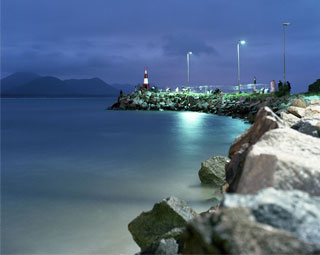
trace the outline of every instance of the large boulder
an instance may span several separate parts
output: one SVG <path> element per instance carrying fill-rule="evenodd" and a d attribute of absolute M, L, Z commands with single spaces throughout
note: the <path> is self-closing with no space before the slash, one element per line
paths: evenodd
<path fill-rule="evenodd" d="M 128 228 L 133 237 L 133 238 L 143 251 L 146 249 L 154 242 L 161 239 L 164 235 L 170 231 L 175 228 L 180 228 L 185 226 L 187 222 L 194 218 L 197 214 L 194 210 L 187 205 L 185 201 L 179 199 L 174 197 L 170 197 L 165 199 L 158 203 L 156 203 L 151 211 L 141 213 L 139 216 L 129 223 Z"/>
<path fill-rule="evenodd" d="M 320 250 L 318 246 L 304 242 L 300 240 L 289 232 L 256 222 L 254 217 L 248 208 L 226 208 L 215 214 L 207 214 L 197 218 L 189 223 L 185 232 L 182 236 L 183 247 L 182 254 L 189 254 L 261 254 L 269 255 L 272 254 L 317 254 Z"/>
<path fill-rule="evenodd" d="M 274 129 L 287 127 L 287 124 L 274 113 L 273 113 L 271 109 L 267 107 L 262 107 L 258 112 L 256 116 L 254 124 L 241 135 L 235 139 L 229 150 L 229 158 L 231 158 L 230 163 L 226 167 L 226 180 L 229 185 L 228 192 L 235 192 L 242 172 L 244 162 L 249 149 L 254 144 L 263 136 L 265 132 Z"/>
<path fill-rule="evenodd" d="M 306 108 L 306 104 L 305 103 L 302 99 L 298 98 L 294 99 L 293 99 L 290 105 L 291 106 L 299 107 L 302 108 Z"/>
<path fill-rule="evenodd" d="M 229 150 L 229 157 L 232 158 L 233 154 L 238 151 L 243 144 L 247 143 L 251 145 L 258 141 L 261 136 L 266 132 L 272 129 L 273 129 L 286 126 L 286 123 L 275 114 L 269 107 L 265 106 L 259 110 L 256 116 L 254 124 L 241 135 L 235 139 Z"/>
<path fill-rule="evenodd" d="M 289 106 L 287 109 L 288 112 L 294 115 L 299 118 L 301 118 L 305 116 L 306 109 L 294 106 Z"/>
<path fill-rule="evenodd" d="M 226 183 L 225 176 L 225 167 L 230 161 L 227 157 L 219 156 L 214 156 L 201 163 L 201 168 L 198 173 L 200 179 L 203 184 L 212 184 L 216 186 L 222 186 Z"/>
<path fill-rule="evenodd" d="M 320 244 L 320 197 L 313 197 L 304 192 L 296 190 L 289 191 L 277 190 L 273 188 L 268 188 L 258 192 L 257 194 L 251 195 L 227 194 L 222 202 L 222 206 L 225 208 L 245 207 L 250 209 L 258 222 L 265 224 L 290 232 L 303 241 L 311 243 Z"/>
<path fill-rule="evenodd" d="M 300 118 L 299 118 L 292 114 L 284 112 L 280 112 L 280 115 L 281 119 L 285 121 L 288 125 L 289 126 L 291 127 L 300 121 Z"/>
<path fill-rule="evenodd" d="M 241 176 L 239 180 L 236 192 L 245 194 L 254 193 L 267 187 L 274 187 L 279 189 L 288 190 L 296 189 L 305 191 L 312 195 L 320 195 L 320 139 L 299 132 L 290 128 L 282 128 L 269 131 L 263 135 L 257 143 L 252 146 L 246 157 Z"/>

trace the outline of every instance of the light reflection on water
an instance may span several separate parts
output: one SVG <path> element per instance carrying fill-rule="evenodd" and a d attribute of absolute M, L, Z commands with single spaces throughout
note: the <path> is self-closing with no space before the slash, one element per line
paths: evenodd
<path fill-rule="evenodd" d="M 96 253 L 111 254 L 132 254 L 138 250 L 127 229 L 127 224 L 143 211 L 151 209 L 154 203 L 171 195 L 184 199 L 199 212 L 207 210 L 213 203 L 207 200 L 214 197 L 214 190 L 201 186 L 197 174 L 201 162 L 214 154 L 226 155 L 230 144 L 234 138 L 246 129 L 248 125 L 239 120 L 207 114 L 191 112 L 130 112 L 104 111 L 105 107 L 112 104 L 113 99 L 12 99 L 2 101 L 2 159 L 1 163 L 2 177 L 2 248 L 2 253 L 29 253 L 33 254 L 56 253 L 92 254 Z"/>

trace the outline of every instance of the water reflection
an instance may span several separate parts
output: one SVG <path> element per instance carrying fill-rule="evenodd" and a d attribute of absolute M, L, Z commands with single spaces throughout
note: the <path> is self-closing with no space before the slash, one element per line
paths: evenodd
<path fill-rule="evenodd" d="M 180 112 L 178 116 L 178 122 L 179 120 L 178 126 L 181 132 L 181 135 L 185 138 L 190 139 L 194 139 L 199 136 L 200 132 L 203 127 L 203 122 L 207 114 L 195 112 Z"/>

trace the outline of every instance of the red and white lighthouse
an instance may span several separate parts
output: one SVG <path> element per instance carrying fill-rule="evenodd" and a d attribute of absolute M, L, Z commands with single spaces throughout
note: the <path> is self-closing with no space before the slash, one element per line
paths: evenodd
<path fill-rule="evenodd" d="M 145 67 L 144 80 L 144 84 L 143 82 L 142 89 L 144 89 L 149 90 L 150 88 L 150 86 L 148 80 L 147 67 Z"/>

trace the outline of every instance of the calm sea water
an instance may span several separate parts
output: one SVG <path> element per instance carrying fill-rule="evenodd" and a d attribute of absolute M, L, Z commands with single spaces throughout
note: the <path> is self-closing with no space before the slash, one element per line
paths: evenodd
<path fill-rule="evenodd" d="M 201 162 L 214 154 L 227 155 L 228 148 L 236 136 L 243 132 L 249 125 L 240 120 L 201 113 L 187 112 L 149 112 L 127 111 L 105 111 L 106 106 L 111 105 L 116 99 L 97 98 L 99 99 L 3 99 L 1 103 L 1 139 L 1 253 L 58 254 L 132 254 L 139 250 L 127 229 L 127 224 L 144 210 L 150 210 L 154 203 L 171 195 L 184 199 L 199 212 L 206 210 L 213 204 L 212 198 L 216 196 L 213 189 L 201 186 L 197 174 Z"/>

